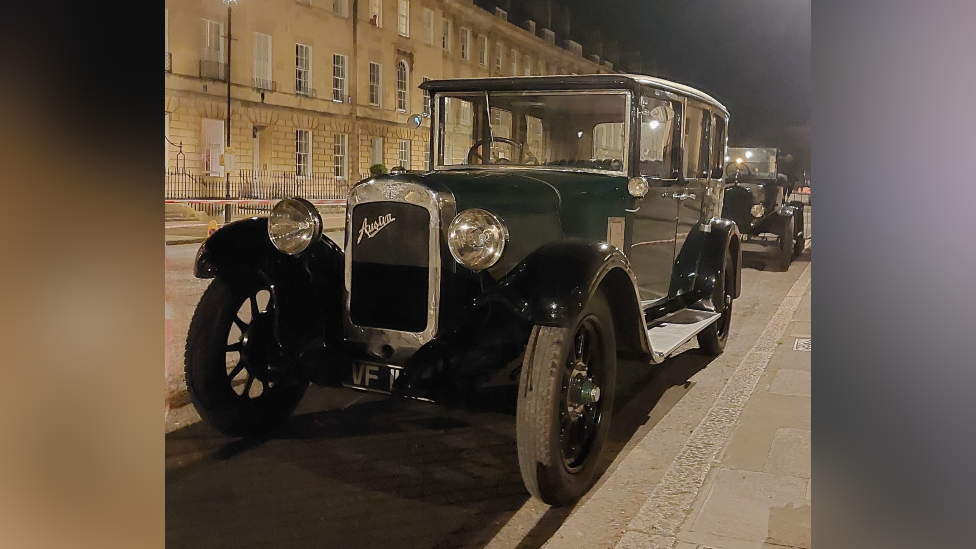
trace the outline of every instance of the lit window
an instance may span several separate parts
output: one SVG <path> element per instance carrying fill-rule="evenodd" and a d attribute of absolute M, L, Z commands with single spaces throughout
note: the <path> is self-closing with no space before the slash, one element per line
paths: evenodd
<path fill-rule="evenodd" d="M 408 105 L 408 70 L 405 62 L 401 60 L 397 64 L 397 110 L 401 112 L 406 112 Z"/>

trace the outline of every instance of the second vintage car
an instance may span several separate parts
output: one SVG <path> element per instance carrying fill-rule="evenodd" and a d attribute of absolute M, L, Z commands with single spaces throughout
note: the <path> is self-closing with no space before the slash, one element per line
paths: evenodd
<path fill-rule="evenodd" d="M 422 86 L 432 99 L 430 172 L 396 171 L 359 182 L 349 191 L 344 243 L 336 243 L 323 236 L 321 216 L 302 198 L 282 199 L 267 218 L 244 219 L 218 230 L 200 247 L 195 276 L 214 279 L 198 304 L 187 338 L 185 369 L 191 400 L 204 419 L 226 434 L 251 435 L 270 430 L 291 414 L 311 382 L 436 401 L 462 398 L 480 385 L 501 380 L 518 385 L 516 423 L 518 459 L 525 486 L 532 495 L 552 505 L 571 505 L 594 484 L 613 411 L 617 361 L 624 357 L 658 365 L 693 338 L 708 355 L 721 354 L 729 337 L 733 302 L 740 292 L 740 242 L 735 223 L 721 217 L 728 112 L 716 99 L 687 86 L 645 76 L 597 75 L 464 79 L 425 82 Z M 414 115 L 415 127 L 428 117 Z"/>
<path fill-rule="evenodd" d="M 805 244 L 803 204 L 787 201 L 793 190 L 789 177 L 781 172 L 784 166 L 792 161 L 792 156 L 773 148 L 748 148 L 730 147 L 726 158 L 727 164 L 725 169 L 726 185 L 723 215 L 735 222 L 747 242 L 762 244 L 764 249 L 772 248 L 778 267 L 782 270 L 787 270 L 793 259 L 803 251 Z"/>

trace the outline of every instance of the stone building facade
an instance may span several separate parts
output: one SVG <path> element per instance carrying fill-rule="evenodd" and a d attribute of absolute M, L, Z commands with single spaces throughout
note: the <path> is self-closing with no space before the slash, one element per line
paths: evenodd
<path fill-rule="evenodd" d="M 429 124 L 413 130 L 406 123 L 411 114 L 425 111 L 425 97 L 418 87 L 424 79 L 468 77 L 614 72 L 611 65 L 594 57 L 584 59 L 581 45 L 564 39 L 530 21 L 511 22 L 504 11 L 487 12 L 469 0 L 240 0 L 233 5 L 231 17 L 231 52 L 227 55 L 228 8 L 221 0 L 166 0 L 166 50 L 165 101 L 167 170 L 222 177 L 221 154 L 225 152 L 228 61 L 230 57 L 232 171 L 281 172 L 300 175 L 319 175 L 352 182 L 368 175 L 372 163 L 425 170 Z"/>

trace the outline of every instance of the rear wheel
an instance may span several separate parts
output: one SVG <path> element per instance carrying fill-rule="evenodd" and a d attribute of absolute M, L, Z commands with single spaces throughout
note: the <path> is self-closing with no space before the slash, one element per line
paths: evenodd
<path fill-rule="evenodd" d="M 600 465 L 600 458 L 607 435 L 613 406 L 616 369 L 616 352 L 612 318 L 608 303 L 602 293 L 596 293 L 572 328 L 537 326 L 533 328 L 523 361 L 517 408 L 517 440 L 519 463 L 524 483 L 531 495 L 553 506 L 569 505 L 579 499 L 593 484 Z"/>
<path fill-rule="evenodd" d="M 793 215 L 780 219 L 779 246 L 777 257 L 779 268 L 784 271 L 788 270 L 794 256 L 794 248 L 795 244 L 794 239 L 794 226 L 795 221 Z"/>
<path fill-rule="evenodd" d="M 234 288 L 219 278 L 213 281 L 204 293 L 196 309 L 188 331 L 185 355 L 185 376 L 191 402 L 204 420 L 224 434 L 235 436 L 259 435 L 277 426 L 292 413 L 308 387 L 308 381 L 300 380 L 280 364 L 280 349 L 274 336 L 275 320 L 275 304 L 272 291 L 261 287 Z"/>
<path fill-rule="evenodd" d="M 796 258 L 802 253 L 805 247 L 805 228 L 802 202 L 794 205 L 797 209 L 797 212 L 794 217 L 795 221 L 794 234 L 793 257 Z"/>
<path fill-rule="evenodd" d="M 716 284 L 712 299 L 717 311 L 721 313 L 720 318 L 699 333 L 697 337 L 700 348 L 709 355 L 718 356 L 724 351 L 728 337 L 731 323 L 734 288 L 734 265 L 730 254 L 726 251 L 721 284 Z"/>

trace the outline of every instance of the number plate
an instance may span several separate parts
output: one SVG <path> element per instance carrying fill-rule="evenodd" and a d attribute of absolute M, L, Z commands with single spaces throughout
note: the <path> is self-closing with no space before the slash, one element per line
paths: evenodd
<path fill-rule="evenodd" d="M 357 389 L 390 394 L 394 383 L 401 372 L 401 367 L 362 361 L 364 362 L 354 362 L 351 366 L 351 370 L 343 382 L 344 386 Z"/>

